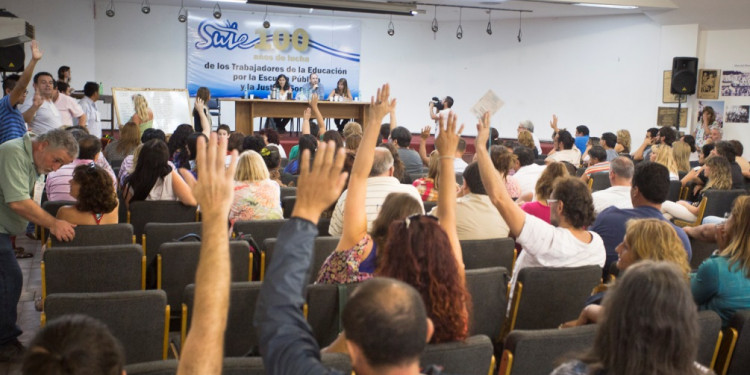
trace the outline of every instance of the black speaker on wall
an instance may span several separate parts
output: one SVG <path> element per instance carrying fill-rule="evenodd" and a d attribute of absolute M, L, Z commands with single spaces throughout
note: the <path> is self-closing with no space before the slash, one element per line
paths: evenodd
<path fill-rule="evenodd" d="M 25 53 L 23 44 L 18 44 L 13 46 L 0 48 L 0 71 L 5 72 L 22 72 L 24 68 Z"/>
<path fill-rule="evenodd" d="M 698 65 L 698 58 L 692 57 L 674 57 L 673 61 L 671 87 L 670 91 L 672 94 L 691 95 L 695 93 L 696 89 Z"/>

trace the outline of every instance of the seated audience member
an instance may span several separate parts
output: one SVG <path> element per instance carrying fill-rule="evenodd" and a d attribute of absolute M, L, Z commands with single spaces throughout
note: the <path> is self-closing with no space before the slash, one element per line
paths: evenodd
<path fill-rule="evenodd" d="M 742 156 L 744 153 L 744 147 L 740 141 L 736 140 L 730 140 L 729 142 L 734 146 L 734 150 L 736 155 L 735 159 L 736 163 L 740 166 L 741 173 L 745 179 L 750 179 L 750 162 Z"/>
<path fill-rule="evenodd" d="M 649 128 L 646 133 L 644 140 L 640 147 L 634 151 L 632 156 L 634 161 L 639 161 L 644 160 L 649 161 L 648 154 L 646 153 L 650 153 L 651 147 L 659 142 L 659 138 L 658 136 L 659 132 L 659 128 Z"/>
<path fill-rule="evenodd" d="M 235 174 L 234 197 L 228 218 L 232 224 L 237 221 L 283 219 L 283 214 L 280 202 L 280 187 L 275 181 L 271 180 L 267 167 L 261 155 L 251 150 L 247 150 L 240 155 L 237 165 Z"/>
<path fill-rule="evenodd" d="M 127 156 L 123 161 L 120 168 L 118 176 L 118 182 L 119 186 L 123 186 L 127 177 L 134 169 L 137 160 L 137 156 L 140 151 L 142 144 L 147 142 L 152 139 L 158 139 L 166 143 L 166 136 L 164 132 L 159 129 L 150 128 L 145 130 L 141 137 L 141 143 L 135 150 L 132 155 Z M 167 163 L 174 169 L 174 165 L 171 161 Z"/>
<path fill-rule="evenodd" d="M 604 300 L 604 309 L 593 345 L 589 351 L 578 359 L 566 362 L 553 371 L 551 375 L 581 375 L 597 373 L 608 374 L 678 374 L 701 375 L 714 373 L 696 362 L 700 332 L 697 312 L 683 273 L 677 266 L 669 262 L 644 261 L 632 266 L 608 293 Z"/>
<path fill-rule="evenodd" d="M 591 165 L 590 162 L 589 158 L 590 158 L 588 151 L 594 146 L 600 146 L 600 138 L 598 137 L 589 137 L 586 146 L 585 150 L 582 152 L 581 161 L 581 166 L 587 166 Z"/>
<path fill-rule="evenodd" d="M 239 153 L 243 152 L 242 146 L 245 136 L 242 132 L 236 131 L 231 133 L 228 137 L 228 153 L 231 157 L 231 151 L 236 151 Z"/>
<path fill-rule="evenodd" d="M 300 137 L 298 146 L 300 147 L 297 149 L 301 152 L 307 149 L 311 154 L 311 158 L 315 159 L 314 158 L 316 150 L 318 146 L 318 142 L 316 138 L 309 134 L 305 134 Z M 294 175 L 299 174 L 300 166 L 300 159 L 298 156 L 297 158 L 290 160 L 286 167 L 284 168 L 283 172 L 289 174 Z M 296 155 L 299 156 L 300 154 Z"/>
<path fill-rule="evenodd" d="M 427 176 L 416 179 L 412 184 L 417 190 L 422 199 L 423 202 L 437 202 L 439 191 L 439 172 L 440 174 L 439 153 L 434 149 L 429 158 L 428 171 Z"/>
<path fill-rule="evenodd" d="M 683 141 L 677 141 L 673 143 L 672 150 L 673 156 L 677 167 L 678 173 L 687 173 L 691 169 L 690 162 L 691 148 L 689 144 Z"/>
<path fill-rule="evenodd" d="M 347 151 L 355 152 L 356 153 L 357 148 L 358 149 L 362 139 L 362 135 L 358 134 L 354 133 L 356 134 L 352 134 L 345 138 L 345 147 Z"/>
<path fill-rule="evenodd" d="M 261 156 L 262 156 L 269 173 L 269 179 L 276 182 L 281 187 L 285 186 L 281 180 L 281 166 L 280 168 L 281 159 L 279 154 L 278 147 L 273 145 L 269 145 L 261 151 Z"/>
<path fill-rule="evenodd" d="M 723 139 L 723 128 L 719 125 L 714 125 L 710 127 L 709 139 L 706 142 L 715 144 Z"/>
<path fill-rule="evenodd" d="M 454 159 L 454 169 L 455 173 L 462 173 L 468 164 L 463 160 L 463 156 L 465 152 L 466 148 L 466 141 L 462 137 L 459 141 L 458 147 L 455 152 Z"/>
<path fill-rule="evenodd" d="M 609 173 L 610 167 L 610 163 L 606 160 L 607 156 L 606 152 L 604 148 L 600 146 L 593 146 L 586 152 L 589 156 L 589 165 L 581 176 L 580 179 L 585 182 L 586 182 L 590 179 L 592 174 L 597 173 Z"/>
<path fill-rule="evenodd" d="M 82 165 L 95 164 L 96 160 L 100 157 L 101 143 L 100 139 L 95 136 L 89 135 L 85 135 L 79 139 L 79 152 L 78 157 L 71 163 L 63 166 L 56 171 L 48 173 L 45 187 L 47 196 L 49 201 L 59 201 L 64 200 L 71 201 L 75 200 L 71 193 L 71 186 L 69 183 L 74 174 L 74 170 L 77 166 Z M 108 168 L 102 168 L 108 178 L 111 185 L 115 187 L 116 183 L 115 175 L 107 163 L 103 164 Z"/>
<path fill-rule="evenodd" d="M 242 145 L 243 151 L 251 150 L 259 153 L 266 145 L 266 143 L 263 136 L 257 135 L 249 135 L 244 138 Z"/>
<path fill-rule="evenodd" d="M 196 206 L 196 201 L 192 194 L 188 185 L 178 173 L 168 163 L 168 147 L 162 140 L 154 139 L 144 144 L 139 153 L 134 170 L 127 178 L 123 187 L 123 196 L 127 206 L 131 201 L 152 200 L 178 200 L 185 205 Z"/>
<path fill-rule="evenodd" d="M 515 166 L 518 158 L 510 149 L 504 146 L 494 145 L 490 149 L 490 156 L 496 170 L 500 173 L 507 190 L 513 199 L 518 199 L 521 195 L 521 189 L 518 180 L 510 174 L 511 169 Z"/>
<path fill-rule="evenodd" d="M 301 132 L 302 135 L 311 135 L 315 138 L 316 142 L 319 140 L 320 132 L 319 134 L 320 128 L 317 124 L 324 124 L 324 120 L 317 106 L 318 100 L 318 95 L 312 95 L 309 103 L 309 107 L 304 110 Z M 292 161 L 299 158 L 301 151 L 299 144 L 292 147 L 288 155 L 288 159 Z M 311 122 L 311 116 L 315 117 L 316 122 Z"/>
<path fill-rule="evenodd" d="M 536 134 L 534 132 L 534 124 L 530 120 L 526 120 L 520 122 L 517 128 L 517 132 L 519 133 L 519 142 L 520 140 L 520 132 L 524 131 L 528 131 L 531 135 L 533 140 L 534 146 L 533 148 L 531 146 L 530 149 L 534 149 L 535 147 L 536 151 L 535 155 L 541 155 L 542 151 L 540 141 Z M 527 147 L 529 146 L 524 146 Z"/>
<path fill-rule="evenodd" d="M 223 138 L 227 138 L 233 133 L 228 125 L 224 124 L 220 124 L 217 128 L 217 133 L 218 137 Z"/>
<path fill-rule="evenodd" d="M 664 166 L 668 169 L 669 173 L 669 177 L 671 181 L 675 181 L 679 180 L 679 172 L 676 161 L 675 161 L 672 148 L 670 146 L 663 144 L 659 144 L 652 146 L 651 151 L 649 155 L 649 161 L 655 162 Z"/>
<path fill-rule="evenodd" d="M 196 151 L 197 143 L 198 138 L 204 138 L 204 140 L 207 140 L 207 136 L 202 133 L 194 132 L 188 137 L 187 144 L 187 162 L 181 162 L 182 166 L 180 169 L 184 169 L 189 170 L 191 174 L 196 178 L 198 173 L 196 161 L 197 149 Z"/>
<path fill-rule="evenodd" d="M 548 201 L 554 186 L 559 178 L 567 177 L 569 174 L 563 163 L 553 162 L 548 165 L 537 181 L 535 190 L 534 201 L 521 204 L 521 209 L 528 214 L 535 216 L 546 222 L 551 224 L 550 217 L 550 209 Z M 531 197 L 530 193 L 528 196 Z"/>
<path fill-rule="evenodd" d="M 669 146 L 671 148 L 672 144 L 677 140 L 677 133 L 673 127 L 669 126 L 664 126 L 659 129 L 657 135 L 656 144 Z M 643 156 L 645 160 L 650 160 L 650 151 L 654 150 L 653 146 L 651 149 L 644 152 Z"/>
<path fill-rule="evenodd" d="M 547 201 L 550 205 L 550 217 L 551 225 L 536 217 L 525 213 L 511 198 L 492 165 L 489 155 L 485 149 L 480 147 L 477 151 L 482 181 L 491 201 L 498 210 L 510 229 L 510 233 L 524 249 L 514 267 L 510 288 L 514 288 L 518 273 L 522 268 L 539 266 L 552 267 L 574 267 L 586 265 L 597 265 L 601 268 L 605 262 L 605 251 L 601 238 L 596 234 L 585 229 L 594 219 L 593 204 L 587 187 L 578 179 L 570 177 L 561 178 L 555 183 L 551 196 Z M 485 113 L 477 127 L 477 142 L 481 144 L 489 138 L 489 113 Z"/>
<path fill-rule="evenodd" d="M 412 176 L 416 176 L 422 173 L 422 168 L 423 164 L 418 152 L 413 150 L 409 149 L 411 142 L 412 136 L 410 131 L 403 127 L 396 127 L 391 133 L 392 142 L 397 148 L 399 156 L 404 164 L 406 173 Z"/>
<path fill-rule="evenodd" d="M 497 129 L 491 127 L 490 132 L 490 145 L 499 145 L 503 144 L 499 137 L 499 133 Z M 529 131 L 528 137 L 529 136 L 530 136 L 532 140 L 532 146 L 533 144 L 533 137 Z M 536 148 L 533 146 L 529 148 Z M 520 134 L 519 133 L 519 138 L 520 138 Z"/>
<path fill-rule="evenodd" d="M 391 128 L 390 123 L 382 123 L 380 129 L 380 136 L 378 144 L 387 142 L 390 138 Z"/>
<path fill-rule="evenodd" d="M 699 207 L 702 199 L 705 192 L 712 189 L 717 190 L 729 190 L 732 186 L 730 165 L 724 157 L 720 156 L 711 156 L 706 161 L 703 170 L 708 178 L 708 182 L 695 197 L 694 202 L 682 201 L 675 202 L 669 201 L 663 202 L 661 210 L 667 218 L 674 218 L 686 221 L 695 221 L 699 212 Z M 696 171 L 691 172 L 696 174 Z"/>
<path fill-rule="evenodd" d="M 372 167 L 367 180 L 366 197 L 364 206 L 367 217 L 367 230 L 370 234 L 374 226 L 372 226 L 384 201 L 389 194 L 394 193 L 404 193 L 408 194 L 421 203 L 421 198 L 416 188 L 413 186 L 400 183 L 398 179 L 394 177 L 394 162 L 392 154 L 386 149 L 382 147 L 376 147 L 374 151 Z M 329 233 L 333 236 L 338 236 L 342 235 L 343 220 L 345 203 L 347 199 L 348 190 L 343 192 L 336 205 L 330 222 Z"/>
<path fill-rule="evenodd" d="M 715 147 L 715 145 L 711 143 L 709 143 L 701 147 L 699 154 L 699 165 L 704 165 L 705 161 L 711 154 Z"/>
<path fill-rule="evenodd" d="M 690 150 L 689 162 L 696 162 L 700 159 L 699 158 L 700 149 L 696 147 L 696 142 L 695 138 L 691 135 L 685 135 L 680 139 L 684 142 L 689 146 Z"/>
<path fill-rule="evenodd" d="M 104 157 L 112 164 L 121 163 L 127 156 L 132 155 L 136 147 L 140 145 L 140 140 L 141 134 L 137 125 L 131 122 L 132 123 L 126 123 L 120 130 L 120 139 L 111 142 L 104 148 Z"/>
<path fill-rule="evenodd" d="M 271 145 L 276 146 L 282 159 L 287 157 L 287 156 L 281 145 L 280 138 L 278 133 L 275 129 L 267 128 L 269 129 L 264 129 L 259 132 L 263 138 L 266 146 Z"/>
<path fill-rule="evenodd" d="M 340 148 L 344 147 L 344 140 L 339 132 L 335 130 L 328 130 L 323 134 L 322 139 L 323 142 L 326 143 L 333 141 L 335 145 L 337 150 Z"/>
<path fill-rule="evenodd" d="M 342 133 L 342 137 L 345 139 L 350 136 L 356 134 L 362 137 L 363 133 L 362 127 L 358 122 L 350 121 L 345 125 Z"/>
<path fill-rule="evenodd" d="M 589 142 L 589 138 L 590 132 L 588 127 L 584 125 L 580 125 L 576 127 L 575 138 L 575 144 L 577 149 L 583 154 L 582 150 L 585 150 L 586 146 Z M 553 115 L 553 120 L 556 125 L 557 120 L 556 116 Z"/>
<path fill-rule="evenodd" d="M 611 187 L 598 191 L 592 193 L 595 212 L 597 215 L 607 208 L 613 206 L 623 209 L 628 209 L 633 208 L 630 195 L 634 170 L 634 165 L 630 158 L 624 156 L 620 156 L 610 162 L 609 179 Z"/>
<path fill-rule="evenodd" d="M 724 327 L 736 311 L 750 308 L 750 196 L 741 196 L 736 199 L 729 218 L 726 223 L 715 226 L 720 251 L 704 261 L 691 281 L 694 300 L 699 305 L 699 309 L 716 311 L 722 319 Z"/>
<path fill-rule="evenodd" d="M 73 171 L 72 179 L 69 180 L 70 194 L 76 201 L 75 205 L 61 207 L 58 211 L 56 217 L 75 225 L 89 225 L 112 224 L 118 223 L 118 201 L 113 183 L 113 176 L 102 168 L 92 162 L 79 165 Z"/>
<path fill-rule="evenodd" d="M 529 131 L 523 130 L 518 132 L 518 142 L 521 146 L 526 147 L 533 151 L 533 156 L 536 160 L 540 155 L 534 143 L 534 139 Z"/>
<path fill-rule="evenodd" d="M 183 153 L 187 156 L 187 142 L 188 138 L 194 131 L 193 127 L 188 124 L 181 124 L 174 131 L 169 138 L 168 143 L 169 161 L 172 161 L 177 168 L 183 167 L 186 167 L 178 163 L 182 159 L 188 160 L 186 156 L 181 156 Z"/>
<path fill-rule="evenodd" d="M 554 142 L 554 153 L 551 152 L 545 160 L 546 163 L 566 161 L 576 166 L 580 165 L 581 157 L 581 152 L 578 150 L 573 148 L 574 144 L 574 140 L 570 133 L 565 130 L 561 130 L 555 135 Z"/>
<path fill-rule="evenodd" d="M 667 221 L 661 212 L 661 205 L 666 199 L 669 189 L 669 172 L 662 164 L 644 161 L 635 165 L 630 195 L 633 207 L 632 209 L 623 209 L 613 206 L 605 209 L 598 214 L 593 224 L 589 229 L 602 237 L 606 251 L 605 273 L 611 263 L 616 262 L 618 258 L 616 248 L 622 241 L 626 231 L 625 223 L 630 219 L 639 218 L 654 218 Z M 672 224 L 682 242 L 689 260 L 692 255 L 690 242 L 683 229 Z"/>
<path fill-rule="evenodd" d="M 619 155 L 626 156 L 630 154 L 631 141 L 631 137 L 630 132 L 626 129 L 619 129 L 616 135 L 617 139 L 617 143 L 615 147 L 615 150 Z"/>
<path fill-rule="evenodd" d="M 524 199 L 529 202 L 532 199 L 535 192 L 537 182 L 545 168 L 545 166 L 534 163 L 534 157 L 531 149 L 523 146 L 518 147 L 514 148 L 513 152 L 517 158 L 517 162 L 514 168 L 516 172 L 513 176 L 518 182 L 521 189 L 521 197 L 528 195 L 526 194 L 531 194 L 532 198 Z"/>
<path fill-rule="evenodd" d="M 459 240 L 475 240 L 497 238 L 503 238 L 508 236 L 508 227 L 488 197 L 481 180 L 478 163 L 473 162 L 465 169 L 463 177 L 463 184 L 461 188 L 461 195 L 456 202 L 456 229 Z M 433 209 L 429 214 L 439 217 L 439 206 Z"/>
<path fill-rule="evenodd" d="M 714 143 L 713 155 L 717 155 L 725 157 L 730 165 L 731 178 L 732 184 L 732 189 L 744 189 L 744 178 L 741 167 L 737 162 L 737 151 L 732 143 L 728 141 L 718 141 Z M 705 183 L 706 179 L 702 175 L 701 179 Z"/>
<path fill-rule="evenodd" d="M 404 162 L 400 158 L 397 148 L 391 143 L 384 143 L 378 146 L 378 147 L 387 149 L 391 154 L 394 160 L 393 164 L 394 168 L 393 176 L 397 179 L 402 183 L 407 183 L 411 182 L 406 175 Z"/>
<path fill-rule="evenodd" d="M 617 246 L 616 250 L 619 256 L 616 266 L 622 276 L 625 270 L 631 266 L 643 260 L 660 261 L 670 262 L 678 266 L 683 273 L 684 279 L 688 280 L 691 269 L 681 241 L 673 227 L 666 222 L 658 219 L 631 219 L 626 224 L 626 234 L 621 243 Z M 598 322 L 603 310 L 597 302 L 588 305 L 583 309 L 577 320 L 566 322 L 562 327 L 578 326 Z M 608 283 L 605 287 L 611 287 Z"/>
<path fill-rule="evenodd" d="M 612 161 L 619 155 L 615 149 L 617 144 L 617 137 L 614 133 L 608 132 L 603 133 L 599 143 L 599 145 L 605 149 L 606 153 L 606 161 Z"/>

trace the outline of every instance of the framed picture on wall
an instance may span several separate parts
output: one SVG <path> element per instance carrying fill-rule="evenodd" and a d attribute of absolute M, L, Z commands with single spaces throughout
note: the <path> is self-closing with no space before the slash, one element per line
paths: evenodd
<path fill-rule="evenodd" d="M 678 103 L 679 95 L 671 94 L 670 90 L 671 86 L 671 81 L 672 71 L 668 70 L 664 71 L 663 78 L 663 100 L 662 98 L 663 103 Z M 686 103 L 687 99 L 687 95 L 682 98 L 682 103 Z"/>
<path fill-rule="evenodd" d="M 657 126 L 669 126 L 674 127 L 677 120 L 677 107 L 658 107 L 657 120 Z M 687 126 L 688 108 L 681 108 L 680 113 L 680 123 L 679 127 L 683 128 Z"/>
<path fill-rule="evenodd" d="M 700 69 L 698 77 L 699 79 L 699 83 L 697 97 L 699 99 L 718 99 L 719 95 L 719 89 L 720 71 L 711 69 Z"/>
<path fill-rule="evenodd" d="M 726 114 L 726 123 L 746 124 L 750 123 L 750 105 L 732 105 L 727 108 Z"/>
<path fill-rule="evenodd" d="M 750 71 L 744 71 L 726 70 L 722 72 L 721 89 L 722 96 L 750 96 Z"/>

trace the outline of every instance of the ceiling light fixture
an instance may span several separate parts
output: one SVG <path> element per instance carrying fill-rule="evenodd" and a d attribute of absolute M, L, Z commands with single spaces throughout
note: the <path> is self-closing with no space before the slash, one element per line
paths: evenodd
<path fill-rule="evenodd" d="M 221 8 L 220 7 L 219 2 L 216 2 L 214 7 L 213 10 L 213 17 L 216 19 L 220 19 L 222 16 Z"/>
<path fill-rule="evenodd" d="M 492 35 L 491 18 L 491 10 L 489 10 L 488 13 L 488 22 L 487 26 L 486 31 L 488 35 Z"/>
<path fill-rule="evenodd" d="M 438 29 L 439 29 L 438 24 L 437 17 L 436 19 L 437 11 L 437 5 L 435 5 L 434 10 L 434 17 L 432 21 L 431 30 L 434 32 L 432 33 L 437 33 Z"/>
<path fill-rule="evenodd" d="M 456 35 L 457 39 L 461 40 L 463 36 L 462 23 L 462 8 L 459 8 L 459 25 L 457 29 Z"/>
<path fill-rule="evenodd" d="M 325 10 L 364 13 L 399 15 L 413 16 L 418 13 L 418 8 L 416 3 L 398 3 L 370 1 L 338 0 L 253 0 L 252 4 L 266 5 L 283 7 L 312 8 Z"/>
<path fill-rule="evenodd" d="M 268 20 L 268 6 L 266 6 L 264 17 L 263 27 L 268 30 L 271 26 L 270 22 Z"/>
<path fill-rule="evenodd" d="M 149 14 L 151 10 L 149 0 L 143 0 L 142 5 L 141 11 L 145 14 Z"/>
<path fill-rule="evenodd" d="M 106 11 L 105 12 L 106 15 L 111 18 L 115 16 L 115 11 L 114 4 L 113 0 L 110 0 L 110 2 Z"/>
<path fill-rule="evenodd" d="M 184 7 L 184 0 L 181 0 L 181 7 L 179 11 L 178 12 L 178 21 L 181 23 L 185 23 L 187 20 L 187 11 Z"/>
<path fill-rule="evenodd" d="M 601 4 L 595 3 L 573 3 L 572 5 L 588 7 L 608 8 L 611 9 L 620 9 L 627 10 L 636 9 L 640 8 L 638 6 L 626 5 Z"/>
<path fill-rule="evenodd" d="M 519 12 L 519 29 L 517 37 L 518 42 L 520 43 L 522 40 L 522 12 Z"/>
<path fill-rule="evenodd" d="M 387 32 L 389 36 L 394 36 L 395 32 L 394 23 L 393 25 L 392 18 L 392 14 L 390 17 L 390 21 L 388 25 L 388 29 Z"/>

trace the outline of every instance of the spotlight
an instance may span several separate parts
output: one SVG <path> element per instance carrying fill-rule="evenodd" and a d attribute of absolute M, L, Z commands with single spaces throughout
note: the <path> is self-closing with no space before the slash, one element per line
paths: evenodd
<path fill-rule="evenodd" d="M 143 0 L 142 5 L 141 11 L 145 14 L 149 14 L 151 10 L 149 0 Z"/>
<path fill-rule="evenodd" d="M 187 15 L 182 13 L 182 10 L 178 15 L 178 21 L 181 23 L 185 23 L 187 20 Z"/>
<path fill-rule="evenodd" d="M 110 0 L 110 2 L 107 9 L 105 13 L 108 17 L 113 17 L 115 16 L 115 12 L 113 0 Z"/>
<path fill-rule="evenodd" d="M 266 8 L 263 20 L 263 26 L 265 29 L 269 29 L 271 25 L 269 21 L 268 20 L 268 8 L 266 5 Z"/>
<path fill-rule="evenodd" d="M 391 15 L 390 21 L 388 25 L 388 27 L 387 34 L 390 36 L 394 36 L 395 32 L 395 30 L 394 25 L 392 21 L 392 17 Z"/>
<path fill-rule="evenodd" d="M 487 26 L 486 31 L 488 35 L 492 35 L 491 18 L 491 11 L 492 10 L 488 11 L 488 22 Z"/>
<path fill-rule="evenodd" d="M 431 29 L 432 30 L 434 34 L 435 33 L 438 31 L 438 22 L 436 17 L 437 13 L 437 6 L 435 6 L 434 19 L 433 17 Z"/>
<path fill-rule="evenodd" d="M 457 29 L 456 34 L 457 39 L 461 40 L 463 36 L 462 23 L 462 8 L 459 8 L 459 25 Z"/>
<path fill-rule="evenodd" d="M 181 23 L 185 23 L 187 19 L 187 11 L 184 7 L 184 0 L 181 0 L 181 7 L 179 11 L 178 12 L 178 21 Z"/>
<path fill-rule="evenodd" d="M 213 10 L 213 17 L 216 19 L 220 19 L 222 16 L 222 14 L 220 6 L 218 2 L 217 2 L 214 7 Z"/>

